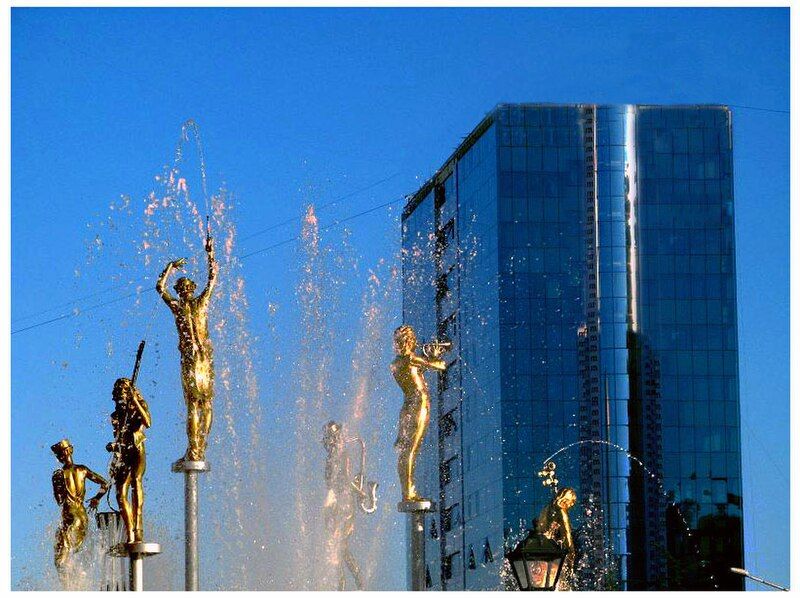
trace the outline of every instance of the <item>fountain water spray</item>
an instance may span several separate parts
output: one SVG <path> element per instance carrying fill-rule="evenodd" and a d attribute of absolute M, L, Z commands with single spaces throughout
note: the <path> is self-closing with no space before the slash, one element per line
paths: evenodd
<path fill-rule="evenodd" d="M 546 458 L 543 462 L 546 468 L 548 463 L 553 463 L 553 459 L 560 454 L 570 448 L 585 444 L 600 444 L 605 445 L 625 453 L 628 459 L 638 464 L 647 475 L 656 483 L 661 494 L 674 506 L 679 517 L 683 525 L 688 538 L 694 537 L 690 526 L 677 504 L 671 500 L 669 495 L 663 486 L 662 480 L 645 465 L 642 460 L 635 456 L 627 449 L 619 445 L 609 441 L 597 439 L 586 439 L 574 442 L 562 447 Z M 709 574 L 709 580 L 718 589 L 718 584 L 713 574 Z M 701 560 L 699 545 L 695 544 L 696 557 Z"/>

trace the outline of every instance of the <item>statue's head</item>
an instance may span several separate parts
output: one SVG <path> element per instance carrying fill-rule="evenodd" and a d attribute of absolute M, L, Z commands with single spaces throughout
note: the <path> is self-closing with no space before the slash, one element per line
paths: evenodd
<path fill-rule="evenodd" d="M 64 463 L 71 459 L 73 452 L 73 447 L 71 443 L 68 439 L 63 439 L 55 444 L 51 446 L 51 451 L 52 450 L 59 462 Z"/>
<path fill-rule="evenodd" d="M 112 398 L 116 404 L 121 405 L 127 404 L 130 399 L 137 390 L 130 379 L 123 377 L 116 380 L 112 392 Z"/>
<path fill-rule="evenodd" d="M 342 444 L 342 425 L 332 419 L 323 426 L 323 437 L 322 441 L 323 445 L 327 451 L 331 451 Z"/>
<path fill-rule="evenodd" d="M 417 343 L 416 335 L 413 328 L 408 325 L 402 325 L 394 331 L 394 342 L 395 350 L 398 355 L 409 355 L 413 353 Z"/>
<path fill-rule="evenodd" d="M 174 286 L 175 291 L 176 291 L 181 299 L 187 300 L 192 298 L 197 287 L 197 286 L 191 279 L 184 277 L 180 277 L 176 282 Z"/>
<path fill-rule="evenodd" d="M 565 487 L 558 492 L 555 499 L 556 504 L 562 509 L 567 510 L 571 508 L 575 505 L 577 498 L 575 490 L 569 487 Z"/>

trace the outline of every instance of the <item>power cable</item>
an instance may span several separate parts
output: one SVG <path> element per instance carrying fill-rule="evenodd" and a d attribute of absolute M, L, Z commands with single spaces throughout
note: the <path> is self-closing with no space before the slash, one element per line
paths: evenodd
<path fill-rule="evenodd" d="M 747 109 L 766 112 L 781 113 L 789 114 L 790 110 L 775 109 L 759 107 L 750 106 L 742 105 L 726 104 L 726 106 L 733 108 Z"/>
<path fill-rule="evenodd" d="M 11 320 L 12 323 L 27 320 L 62 308 L 103 294 L 121 289 L 128 288 L 134 281 L 128 281 L 128 282 L 117 285 L 75 298 L 69 301 L 57 304 L 48 308 L 22 316 L 16 317 Z"/>
<path fill-rule="evenodd" d="M 124 300 L 125 299 L 139 295 L 141 291 L 137 291 L 108 301 L 102 302 L 78 311 L 65 314 L 52 319 L 25 327 L 11 332 L 11 335 L 37 328 L 41 326 L 65 319 L 67 319 L 95 309 L 101 307 Z"/>
<path fill-rule="evenodd" d="M 334 199 L 315 208 L 318 212 L 332 206 L 341 201 L 355 196 L 385 183 L 396 177 L 401 173 L 398 171 L 393 174 L 381 180 L 347 194 Z M 283 226 L 299 221 L 303 217 L 292 217 L 263 229 L 259 230 L 241 238 L 241 243 L 250 239 Z"/>
<path fill-rule="evenodd" d="M 13 318 L 11 322 L 16 323 L 49 313 L 70 305 L 113 291 L 130 287 L 133 281 L 128 282 L 84 295 L 62 303 L 57 304 L 41 310 Z M 402 174 L 398 171 L 391 175 L 378 181 L 332 200 L 314 208 L 318 211 L 325 209 L 339 202 L 369 190 L 385 183 Z M 288 219 L 240 238 L 240 243 L 285 225 L 302 220 L 302 216 Z M 190 120 L 184 123 L 181 138 L 178 148 L 179 157 L 181 152 L 181 143 L 188 138 L 188 128 L 194 128 L 196 138 L 199 133 L 197 124 Z M 205 177 L 205 172 L 202 172 L 204 196 L 207 196 Z M 274 246 L 277 247 L 299 238 L 294 237 Z M 201 155 L 201 163 L 204 164 L 202 154 L 202 145 L 198 150 Z M 60 316 L 52 321 L 62 319 L 67 316 Z M 176 161 L 181 162 L 181 156 Z"/>
<path fill-rule="evenodd" d="M 11 335 L 30 330 L 52 323 L 73 317 L 95 309 L 133 297 L 141 294 L 141 291 L 136 291 L 123 296 L 90 306 L 82 310 L 78 310 L 41 322 L 22 328 L 12 331 Z M 344 223 L 361 217 L 405 200 L 405 196 L 390 201 L 338 220 L 318 230 L 322 231 L 326 231 L 336 227 Z M 237 259 L 243 260 L 301 239 L 301 235 L 297 235 L 293 237 L 261 249 L 256 250 L 247 254 L 241 256 Z M 85 297 L 95 296 L 106 291 L 99 291 Z M 66 303 L 69 304 L 75 303 L 77 300 Z M 148 281 L 144 279 L 143 283 Z"/>
<path fill-rule="evenodd" d="M 325 231 L 340 225 L 344 223 L 397 203 L 406 199 L 405 196 L 365 210 L 361 212 L 336 221 L 318 230 Z M 297 240 L 301 239 L 301 235 L 297 235 L 274 244 L 239 256 L 239 260 L 243 260 L 270 250 L 287 244 Z"/>

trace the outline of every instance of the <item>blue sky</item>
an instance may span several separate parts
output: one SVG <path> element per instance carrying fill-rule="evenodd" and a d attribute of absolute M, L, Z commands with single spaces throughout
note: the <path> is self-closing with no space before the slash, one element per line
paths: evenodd
<path fill-rule="evenodd" d="M 325 203 L 360 190 L 319 214 L 320 227 L 404 195 L 425 180 L 491 107 L 500 102 L 725 103 L 733 106 L 743 466 L 747 566 L 761 576 L 788 584 L 789 348 L 789 9 L 378 9 L 159 9 L 16 9 L 12 10 L 12 331 L 63 314 L 63 310 L 22 318 L 111 286 L 116 263 L 87 261 L 87 245 L 122 194 L 140 202 L 154 186 L 153 178 L 171 159 L 182 121 L 194 117 L 202 128 L 211 189 L 224 184 L 237 196 L 236 222 L 242 238 L 300 214 L 306 202 Z M 137 321 L 121 321 L 114 305 L 12 335 L 12 582 L 49 564 L 50 538 L 41 530 L 53 517 L 48 474 L 55 464 L 47 447 L 67 433 L 77 445 L 76 457 L 103 469 L 107 396 L 114 377 L 129 368 L 128 348 L 106 346 L 116 331 L 137 326 Z M 289 243 L 251 258 L 244 264 L 253 330 L 263 330 L 269 303 L 291 305 L 298 274 L 296 244 Z M 365 276 L 377 256 L 393 256 L 398 248 L 397 209 L 386 208 L 348 223 L 347 243 Z M 241 242 L 240 252 L 258 250 L 297 235 L 300 223 L 295 222 Z M 150 485 L 170 484 L 171 490 L 152 491 L 166 503 L 178 496 L 176 483 L 151 463 Z M 174 351 L 174 332 L 162 309 L 154 316 L 168 352 Z M 175 423 L 167 440 L 152 431 L 152 454 L 181 436 Z M 271 348 L 263 346 L 258 367 L 265 380 Z M 83 307 L 121 296 L 105 293 L 79 303 Z M 362 286 L 354 284 L 342 293 L 345 302 L 360 295 Z M 276 402 L 264 402 L 265 420 L 275 416 Z M 163 409 L 163 420 L 178 418 L 178 407 Z M 289 332 L 296 316 L 289 310 L 282 327 Z M 328 237 L 331 243 L 342 243 L 338 227 Z"/>

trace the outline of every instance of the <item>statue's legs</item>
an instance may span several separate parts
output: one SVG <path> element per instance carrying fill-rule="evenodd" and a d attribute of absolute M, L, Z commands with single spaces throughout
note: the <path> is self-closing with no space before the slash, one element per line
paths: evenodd
<path fill-rule="evenodd" d="M 407 499 L 409 495 L 408 463 L 410 456 L 409 451 L 413 434 L 414 420 L 413 408 L 407 399 L 401 408 L 398 425 L 398 431 L 395 446 L 399 450 L 397 469 L 403 498 Z"/>
<path fill-rule="evenodd" d="M 418 452 L 429 423 L 429 412 L 427 400 L 419 400 L 411 404 L 405 403 L 401 411 L 399 430 L 396 444 L 400 451 L 398 462 L 398 472 L 402 487 L 404 500 L 412 500 L 418 497 L 414 483 L 414 474 Z"/>
<path fill-rule="evenodd" d="M 126 472 L 125 478 L 116 480 L 116 497 L 122 519 L 127 531 L 127 542 L 132 543 L 136 541 L 134 532 L 135 520 L 131 504 L 128 499 L 128 492 L 131 482 L 131 475 Z"/>
<path fill-rule="evenodd" d="M 133 516 L 134 534 L 135 541 L 139 542 L 143 541 L 143 505 L 144 501 L 143 478 L 146 468 L 146 461 L 144 444 L 142 443 L 136 447 L 137 457 L 131 488 L 131 507 Z"/>
<path fill-rule="evenodd" d="M 73 514 L 73 521 L 70 527 L 70 538 L 69 543 L 72 551 L 74 552 L 80 549 L 85 539 L 88 526 L 88 518 L 85 510 L 81 504 L 81 508 L 76 508 Z"/>
<path fill-rule="evenodd" d="M 57 530 L 55 536 L 55 544 L 54 563 L 60 574 L 65 564 L 69 554 L 69 545 L 67 537 L 67 533 L 62 523 Z"/>
<path fill-rule="evenodd" d="M 212 401 L 210 395 L 204 398 L 200 425 L 202 426 L 201 440 L 202 451 L 204 455 L 207 446 L 208 438 L 213 421 L 213 414 Z"/>
<path fill-rule="evenodd" d="M 360 569 L 356 560 L 349 549 L 349 542 L 345 539 L 343 542 L 342 559 L 352 574 L 357 590 L 363 590 L 363 580 Z M 342 582 L 344 578 L 344 572 L 341 572 Z M 340 590 L 344 590 L 344 584 L 343 582 Z"/>
<path fill-rule="evenodd" d="M 188 360 L 182 363 L 181 372 L 181 380 L 183 383 L 183 397 L 186 402 L 186 439 L 188 442 L 186 449 L 186 461 L 203 461 L 203 452 L 201 447 L 200 430 L 200 413 L 202 400 L 198 391 L 195 376 L 195 364 Z"/>
<path fill-rule="evenodd" d="M 69 589 L 70 575 L 70 571 L 68 565 L 68 561 L 70 553 L 70 548 L 68 538 L 68 532 L 63 523 L 56 532 L 55 541 L 55 548 L 54 561 L 62 588 L 64 590 Z"/>
<path fill-rule="evenodd" d="M 345 572 L 344 563 L 340 561 L 337 567 L 338 572 L 337 591 L 344 591 L 346 588 L 346 577 Z"/>
<path fill-rule="evenodd" d="M 202 440 L 200 432 L 200 420 L 201 422 L 200 406 L 194 396 L 188 406 L 187 419 L 187 434 L 189 446 L 188 449 L 188 459 L 194 461 L 198 461 L 202 460 Z"/>
<path fill-rule="evenodd" d="M 187 406 L 187 434 L 188 444 L 186 459 L 193 461 L 202 461 L 205 457 L 205 449 L 207 445 L 207 439 L 213 420 L 212 400 L 213 396 L 213 375 L 211 362 L 201 358 L 183 359 L 182 366 L 182 379 L 184 395 Z"/>

